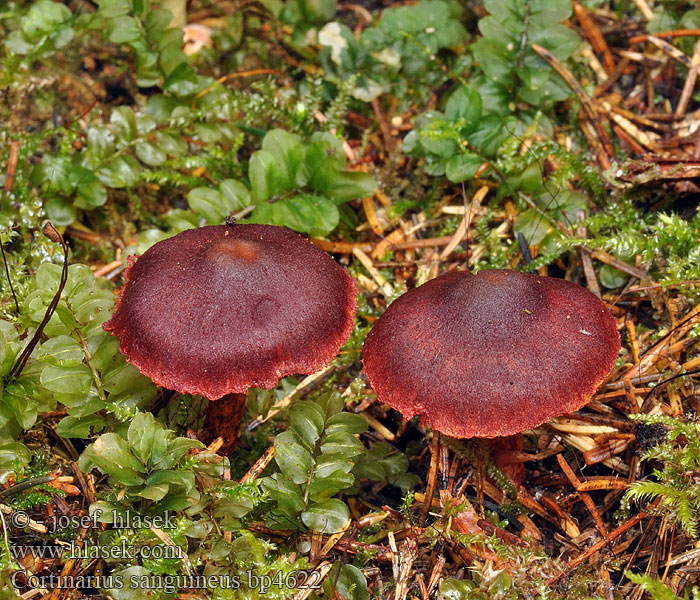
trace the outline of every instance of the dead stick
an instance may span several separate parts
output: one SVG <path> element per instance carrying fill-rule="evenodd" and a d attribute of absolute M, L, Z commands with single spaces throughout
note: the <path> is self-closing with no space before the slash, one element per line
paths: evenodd
<path fill-rule="evenodd" d="M 677 106 L 675 112 L 676 115 L 683 115 L 686 110 L 692 93 L 695 87 L 696 82 L 700 65 L 700 38 L 696 43 L 693 56 L 691 62 L 691 66 L 688 72 L 680 98 Z"/>
<path fill-rule="evenodd" d="M 678 30 L 673 30 L 654 34 L 655 37 L 659 38 L 670 37 L 670 38 L 677 37 L 691 37 L 700 36 L 700 29 L 680 29 Z M 646 34 L 635 36 L 628 39 L 629 44 L 636 44 L 647 41 L 650 36 Z"/>
<path fill-rule="evenodd" d="M 634 526 L 649 515 L 645 512 L 640 512 L 604 537 L 578 556 L 569 561 L 566 566 L 565 570 L 546 581 L 546 585 L 552 585 L 588 558 L 610 543 L 626 531 Z"/>
<path fill-rule="evenodd" d="M 3 188 L 4 194 L 8 194 L 11 192 L 13 185 L 18 161 L 19 141 L 12 141 L 10 144 L 10 148 L 6 171 L 6 177 Z"/>
<path fill-rule="evenodd" d="M 612 129 L 615 134 L 628 144 L 634 153 L 638 155 L 643 155 L 646 153 L 645 149 L 641 146 L 623 129 L 617 125 L 612 125 Z"/>
<path fill-rule="evenodd" d="M 365 242 L 356 243 L 344 242 L 336 242 L 324 240 L 316 238 L 311 238 L 308 240 L 321 249 L 327 252 L 346 254 L 352 254 L 354 248 L 358 248 L 364 252 L 372 252 L 374 244 Z M 435 238 L 428 238 L 412 240 L 391 244 L 390 248 L 398 250 L 414 249 L 419 248 L 427 248 L 447 245 L 451 241 L 453 236 L 444 236 Z"/>
<path fill-rule="evenodd" d="M 566 67 L 547 50 L 543 47 L 537 44 L 532 44 L 533 50 L 554 68 L 579 98 L 587 117 L 591 122 L 601 143 L 607 159 L 600 165 L 605 169 L 609 168 L 611 157 L 614 157 L 614 149 L 606 132 L 601 125 L 599 117 L 588 96 L 578 82 Z"/>
<path fill-rule="evenodd" d="M 645 0 L 633 0 L 644 17 L 644 18 L 648 20 L 652 20 L 654 15 L 651 9 Z"/>
<path fill-rule="evenodd" d="M 591 255 L 593 258 L 598 260 L 632 276 L 641 280 L 648 279 L 647 273 L 618 259 L 606 252 L 601 250 L 591 250 Z"/>
<path fill-rule="evenodd" d="M 388 154 L 391 150 L 393 146 L 393 142 L 390 129 L 382 112 L 378 101 L 376 98 L 371 101 L 371 105 L 378 123 L 384 142 L 386 154 Z"/>
<path fill-rule="evenodd" d="M 581 261 L 589 290 L 595 294 L 599 298 L 603 297 L 597 279 L 593 265 L 590 251 L 579 247 Z M 585 227 L 581 226 L 577 231 L 579 237 L 586 238 L 587 234 Z M 585 217 L 585 211 L 581 210 L 576 213 L 577 221 L 583 221 Z"/>
<path fill-rule="evenodd" d="M 581 482 L 569 465 L 562 454 L 557 454 L 556 457 L 563 472 L 571 484 L 578 493 L 587 509 L 591 515 L 600 534 L 605 537 L 608 533 L 601 516 L 589 494 L 584 491 L 580 491 L 581 486 Z"/>
<path fill-rule="evenodd" d="M 240 480 L 241 484 L 251 481 L 253 481 L 258 477 L 271 461 L 275 453 L 275 448 L 273 444 L 267 449 L 248 471 Z"/>
<path fill-rule="evenodd" d="M 575 15 L 585 32 L 592 46 L 595 53 L 603 56 L 603 65 L 606 73 L 611 74 L 615 67 L 612 55 L 605 39 L 586 8 L 576 1 L 572 2 Z"/>
<path fill-rule="evenodd" d="M 667 42 L 653 35 L 649 35 L 646 41 L 648 41 L 656 46 L 664 52 L 688 68 L 691 68 L 691 60 L 682 52 Z"/>

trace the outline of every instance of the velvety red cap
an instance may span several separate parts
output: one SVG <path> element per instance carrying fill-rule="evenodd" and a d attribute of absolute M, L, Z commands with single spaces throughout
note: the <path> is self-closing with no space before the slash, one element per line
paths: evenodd
<path fill-rule="evenodd" d="M 282 376 L 313 373 L 332 360 L 351 333 L 356 306 L 356 286 L 345 270 L 325 253 L 288 228 L 266 225 L 220 225 L 188 230 L 154 245 L 137 260 L 130 260 L 114 315 L 103 327 L 119 338 L 121 351 L 133 365 L 159 385 L 184 393 L 197 393 L 213 400 L 230 393 L 243 393 L 250 387 L 273 388 Z"/>
<path fill-rule="evenodd" d="M 449 272 L 408 292 L 393 302 L 375 324 L 364 345 L 362 359 L 366 375 L 379 400 L 400 411 L 407 420 L 419 414 L 436 430 L 455 437 L 494 437 L 514 434 L 578 409 L 587 402 L 614 366 L 620 346 L 620 339 L 615 320 L 598 298 L 583 287 L 568 281 L 506 270 L 484 270 L 475 275 L 465 272 Z"/>

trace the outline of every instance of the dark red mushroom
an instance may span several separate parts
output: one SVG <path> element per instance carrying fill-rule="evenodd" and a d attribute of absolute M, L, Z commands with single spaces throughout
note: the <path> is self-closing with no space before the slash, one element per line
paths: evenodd
<path fill-rule="evenodd" d="M 405 294 L 395 301 L 376 322 L 364 345 L 362 359 L 366 375 L 379 400 L 400 411 L 407 420 L 420 414 L 434 430 L 459 438 L 506 436 L 524 431 L 563 414 L 575 411 L 587 402 L 613 367 L 620 347 L 620 339 L 615 320 L 598 298 L 583 287 L 568 281 L 509 270 L 484 270 L 475 275 L 465 272 L 449 272 Z"/>
<path fill-rule="evenodd" d="M 238 422 L 227 424 L 237 434 L 245 403 L 245 393 L 249 387 L 273 388 L 282 376 L 313 373 L 330 361 L 350 335 L 356 304 L 356 286 L 344 269 L 323 252 L 289 229 L 267 225 L 220 225 L 188 230 L 154 245 L 137 260 L 130 259 L 123 286 L 112 318 L 103 327 L 120 339 L 120 350 L 133 365 L 159 385 L 183 393 L 200 394 L 210 400 L 228 397 L 210 405 L 207 421 L 214 424 L 226 415 Z"/>

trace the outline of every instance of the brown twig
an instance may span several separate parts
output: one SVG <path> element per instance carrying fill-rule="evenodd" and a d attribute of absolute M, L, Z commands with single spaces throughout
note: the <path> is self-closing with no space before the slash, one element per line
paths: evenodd
<path fill-rule="evenodd" d="M 611 159 L 615 156 L 614 149 L 606 132 L 601 123 L 598 115 L 590 99 L 581 86 L 568 69 L 555 57 L 545 48 L 537 44 L 532 44 L 533 50 L 554 68 L 574 92 L 578 98 L 588 119 L 592 125 L 600 142 L 601 147 L 603 152 L 598 154 L 598 159 L 600 164 L 603 169 L 609 168 L 611 163 Z"/>
<path fill-rule="evenodd" d="M 687 108 L 691 96 L 695 86 L 700 66 L 700 38 L 695 44 L 693 56 L 691 60 L 691 66 L 689 69 L 679 101 L 675 111 L 675 114 L 680 116 L 684 114 Z"/>
<path fill-rule="evenodd" d="M 577 566 L 582 563 L 588 558 L 609 544 L 625 532 L 636 525 L 649 515 L 645 512 L 640 511 L 638 514 L 632 517 L 586 550 L 568 562 L 564 571 L 547 580 L 546 585 L 551 586 L 574 569 Z M 653 504 L 655 506 L 658 501 Z"/>
<path fill-rule="evenodd" d="M 692 37 L 700 36 L 700 29 L 680 29 L 664 32 L 655 33 L 654 36 L 659 38 Z M 636 44 L 644 42 L 648 40 L 650 34 L 643 34 L 629 38 L 628 43 L 631 44 Z"/>
<path fill-rule="evenodd" d="M 576 1 L 572 1 L 574 12 L 592 46 L 595 53 L 603 56 L 603 65 L 606 72 L 610 74 L 614 71 L 615 66 L 612 54 L 605 39 L 586 8 Z"/>

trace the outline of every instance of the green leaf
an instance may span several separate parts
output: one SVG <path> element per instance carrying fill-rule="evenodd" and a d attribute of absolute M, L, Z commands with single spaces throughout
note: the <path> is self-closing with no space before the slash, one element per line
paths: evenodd
<path fill-rule="evenodd" d="M 145 25 L 148 37 L 152 39 L 158 39 L 169 25 L 172 19 L 172 13 L 168 10 L 164 8 L 154 8 L 152 5 L 146 16 L 145 21 Z"/>
<path fill-rule="evenodd" d="M 381 462 L 386 472 L 387 476 L 391 477 L 405 472 L 409 465 L 408 458 L 402 452 L 396 451 L 391 451 L 393 452 L 381 459 Z"/>
<path fill-rule="evenodd" d="M 93 414 L 105 408 L 106 403 L 95 394 L 88 395 L 62 394 L 56 394 L 55 397 L 68 408 L 68 412 L 72 417 L 81 418 Z"/>
<path fill-rule="evenodd" d="M 262 150 L 275 157 L 280 168 L 281 178 L 281 185 L 287 189 L 291 189 L 297 185 L 297 178 L 304 154 L 300 137 L 280 129 L 274 129 L 267 133 L 264 138 L 262 144 Z"/>
<path fill-rule="evenodd" d="M 138 184 L 143 169 L 133 156 L 118 156 L 110 163 L 106 167 L 100 168 L 96 175 L 106 187 L 117 188 L 133 187 Z"/>
<path fill-rule="evenodd" d="M 539 192 L 542 186 L 542 179 L 543 175 L 540 169 L 538 161 L 532 161 L 520 172 L 508 178 L 509 189 L 518 190 L 531 195 Z"/>
<path fill-rule="evenodd" d="M 440 595 L 446 600 L 469 600 L 472 596 L 473 585 L 469 582 L 447 577 L 441 581 L 439 588 Z"/>
<path fill-rule="evenodd" d="M 333 19 L 336 11 L 336 0 L 297 0 L 298 7 L 305 21 L 312 23 L 323 24 Z"/>
<path fill-rule="evenodd" d="M 339 150 L 327 140 L 320 139 L 313 142 L 306 147 L 303 166 L 307 182 L 312 189 L 323 192 L 330 190 L 336 183 L 340 174 L 341 164 L 338 158 Z"/>
<path fill-rule="evenodd" d="M 494 157 L 498 151 L 515 127 L 514 119 L 507 117 L 504 119 L 496 115 L 489 115 L 481 118 L 481 119 L 475 130 L 468 135 L 467 138 L 472 147 L 485 156 Z"/>
<path fill-rule="evenodd" d="M 138 495 L 156 502 L 162 500 L 168 493 L 172 493 L 179 488 L 182 489 L 188 493 L 193 489 L 195 481 L 193 471 L 159 470 L 150 475 L 145 482 L 145 487 Z"/>
<path fill-rule="evenodd" d="M 240 496 L 235 498 L 223 498 L 217 501 L 212 515 L 216 518 L 232 517 L 236 519 L 240 519 L 247 514 L 254 508 L 254 504 L 251 499 L 244 496 Z"/>
<path fill-rule="evenodd" d="M 141 485 L 145 479 L 140 475 L 146 471 L 137 458 L 132 454 L 126 441 L 118 435 L 113 433 L 108 433 L 100 436 L 90 447 L 89 459 L 103 472 L 119 483 L 126 485 Z"/>
<path fill-rule="evenodd" d="M 339 413 L 343 410 L 345 403 L 341 395 L 336 391 L 331 392 L 326 392 L 315 399 L 315 402 L 323 409 L 325 417 L 328 421 L 333 416 Z"/>
<path fill-rule="evenodd" d="M 341 470 L 337 470 L 331 474 L 321 478 L 314 477 L 308 488 L 308 496 L 311 501 L 316 502 L 327 500 L 342 490 L 352 487 L 355 481 L 354 475 L 345 472 Z"/>
<path fill-rule="evenodd" d="M 0 445 L 0 481 L 5 483 L 8 475 L 14 473 L 15 469 L 27 465 L 30 461 L 32 457 L 32 452 L 24 444 L 17 442 L 11 442 Z"/>
<path fill-rule="evenodd" d="M 322 237 L 329 233 L 337 226 L 339 219 L 338 209 L 333 202 L 322 196 L 307 194 L 300 194 L 291 198 L 271 203 L 258 204 L 248 220 L 253 223 L 269 224 L 285 226 L 296 231 Z"/>
<path fill-rule="evenodd" d="M 87 137 L 87 153 L 93 160 L 96 163 L 104 160 L 114 152 L 116 139 L 114 133 L 107 126 L 102 125 L 88 128 Z"/>
<path fill-rule="evenodd" d="M 110 116 L 110 122 L 119 141 L 131 141 L 138 133 L 136 118 L 132 109 L 126 105 L 114 108 Z"/>
<path fill-rule="evenodd" d="M 629 279 L 628 275 L 620 271 L 609 265 L 602 265 L 599 271 L 599 279 L 601 284 L 608 289 L 614 289 L 619 288 L 625 285 Z"/>
<path fill-rule="evenodd" d="M 74 367 L 82 364 L 85 357 L 84 349 L 71 337 L 64 335 L 51 338 L 42 344 L 36 352 L 36 358 L 50 364 L 62 367 Z"/>
<path fill-rule="evenodd" d="M 368 479 L 376 481 L 381 481 L 386 479 L 386 472 L 381 462 L 361 462 L 353 468 L 353 473 L 357 479 Z"/>
<path fill-rule="evenodd" d="M 218 190 L 204 187 L 198 187 L 190 191 L 187 196 L 188 203 L 190 207 L 201 216 L 204 217 L 209 224 L 221 224 L 229 213 L 226 209 L 222 195 Z"/>
<path fill-rule="evenodd" d="M 104 185 L 99 181 L 92 181 L 94 182 L 79 185 L 77 189 L 77 197 L 74 203 L 76 207 L 87 210 L 91 210 L 104 205 L 107 200 L 107 191 Z"/>
<path fill-rule="evenodd" d="M 328 418 L 325 425 L 326 433 L 330 434 L 337 430 L 352 434 L 360 434 L 365 432 L 368 426 L 366 421 L 361 415 L 347 412 L 341 412 Z"/>
<path fill-rule="evenodd" d="M 456 183 L 473 178 L 481 165 L 484 161 L 480 156 L 470 153 L 454 155 L 446 164 L 446 175 L 449 180 Z"/>
<path fill-rule="evenodd" d="M 138 496 L 145 498 L 154 502 L 158 502 L 167 496 L 171 486 L 166 482 L 158 482 L 160 483 L 148 484 L 138 493 Z"/>
<path fill-rule="evenodd" d="M 33 43 L 26 41 L 20 30 L 14 30 L 9 33 L 5 39 L 4 45 L 11 54 L 20 55 L 25 55 L 30 54 L 35 47 Z"/>
<path fill-rule="evenodd" d="M 113 43 L 124 44 L 135 42 L 141 39 L 142 35 L 139 21 L 135 18 L 131 16 L 120 16 L 108 21 L 108 40 Z"/>
<path fill-rule="evenodd" d="M 87 438 L 91 437 L 93 431 L 100 431 L 105 425 L 105 419 L 98 415 L 94 414 L 79 418 L 72 416 L 66 416 L 56 425 L 56 431 L 60 436 L 68 438 Z"/>
<path fill-rule="evenodd" d="M 104 578 L 105 585 L 115 586 L 111 588 L 104 588 L 104 593 L 113 600 L 142 600 L 144 597 L 144 589 L 141 582 L 151 581 L 153 576 L 152 572 L 142 566 L 130 566 L 124 569 L 112 571 L 109 577 Z"/>
<path fill-rule="evenodd" d="M 155 137 L 156 138 L 155 143 L 157 147 L 167 154 L 174 157 L 180 157 L 186 155 L 188 150 L 188 146 L 186 141 L 182 137 L 178 135 L 160 132 L 156 132 Z"/>
<path fill-rule="evenodd" d="M 182 50 L 184 33 L 181 28 L 169 27 L 163 32 L 158 41 L 158 49 L 160 53 L 160 63 L 163 70 L 168 75 L 181 64 L 185 64 L 189 61 Z"/>
<path fill-rule="evenodd" d="M 135 151 L 137 158 L 147 165 L 152 166 L 160 166 L 167 160 L 167 156 L 165 152 L 155 144 L 150 142 L 141 141 L 136 144 Z"/>
<path fill-rule="evenodd" d="M 565 26 L 558 24 L 536 33 L 531 36 L 530 43 L 536 43 L 544 47 L 552 53 L 559 61 L 564 61 L 569 58 L 581 43 L 581 39 L 576 32 Z M 543 59 L 531 50 L 532 54 L 528 53 L 528 57 L 527 64 L 531 60 L 538 65 L 544 65 Z"/>
<path fill-rule="evenodd" d="M 249 206 L 252 202 L 250 192 L 243 184 L 238 181 L 231 179 L 227 179 L 220 183 L 219 188 L 222 198 L 226 205 L 228 212 L 237 212 Z"/>
<path fill-rule="evenodd" d="M 362 571 L 353 565 L 345 564 L 340 567 L 340 573 L 338 577 L 335 576 L 338 567 L 336 566 L 329 576 L 324 581 L 324 587 L 327 597 L 332 597 L 331 589 L 334 589 L 338 596 L 347 600 L 368 600 L 368 587 L 366 579 Z"/>
<path fill-rule="evenodd" d="M 357 198 L 371 197 L 376 191 L 378 187 L 376 180 L 370 174 L 359 171 L 345 171 L 337 173 L 334 183 L 328 187 L 326 193 L 338 203 L 345 202 Z"/>
<path fill-rule="evenodd" d="M 144 464 L 157 463 L 163 459 L 168 445 L 168 434 L 161 424 L 157 422 L 151 413 L 143 412 L 136 415 L 129 426 L 127 434 L 127 438 L 130 447 L 138 459 Z"/>
<path fill-rule="evenodd" d="M 174 233 L 178 233 L 188 229 L 199 227 L 199 215 L 191 210 L 177 209 L 173 209 L 166 215 L 165 219 L 168 226 Z M 164 233 L 160 230 L 152 230 L 158 235 Z"/>
<path fill-rule="evenodd" d="M 263 488 L 270 496 L 276 500 L 280 509 L 293 517 L 305 509 L 306 505 L 296 485 L 283 473 L 275 473 L 270 477 L 266 477 L 261 480 L 261 484 Z"/>
<path fill-rule="evenodd" d="M 338 532 L 342 530 L 349 518 L 349 512 L 347 507 L 342 501 L 335 499 L 331 499 L 320 503 L 312 505 L 309 509 L 301 514 L 302 521 L 307 527 L 313 531 L 329 534 Z"/>
<path fill-rule="evenodd" d="M 169 469 L 177 465 L 182 458 L 191 449 L 204 447 L 202 443 L 197 440 L 182 437 L 178 437 L 170 441 L 167 447 L 167 454 L 159 461 L 154 463 L 154 468 L 159 469 Z"/>
<path fill-rule="evenodd" d="M 530 22 L 533 26 L 541 27 L 560 23 L 570 17 L 572 12 L 572 6 L 570 0 L 530 0 L 530 10 L 529 14 Z"/>
<path fill-rule="evenodd" d="M 4 320 L 0 320 L 0 375 L 6 375 L 14 364 L 16 355 L 20 352 L 19 336 L 13 324 Z"/>
<path fill-rule="evenodd" d="M 511 41 L 512 51 L 507 45 L 507 40 L 503 41 L 482 37 L 472 46 L 474 57 L 477 62 L 486 75 L 495 81 L 505 85 L 513 74 L 513 66 L 516 56 L 516 46 Z"/>
<path fill-rule="evenodd" d="M 321 479 L 334 475 L 337 471 L 341 471 L 344 473 L 350 473 L 354 466 L 354 462 L 336 454 L 322 454 L 317 458 L 314 473 L 314 478 Z"/>
<path fill-rule="evenodd" d="M 447 159 L 451 158 L 460 151 L 457 142 L 452 138 L 435 137 L 432 131 L 420 131 L 420 145 L 428 151 L 442 158 Z"/>
<path fill-rule="evenodd" d="M 539 206 L 553 214 L 556 218 L 560 218 L 565 214 L 567 221 L 576 222 L 578 212 L 583 211 L 586 215 L 589 211 L 589 204 L 588 197 L 584 194 L 579 192 L 571 191 L 567 189 L 556 191 L 549 189 L 544 189 L 535 200 Z"/>
<path fill-rule="evenodd" d="M 109 315 L 107 311 L 112 308 L 114 301 L 113 295 L 107 290 L 99 290 L 94 288 L 91 281 L 90 286 L 70 292 L 71 307 L 76 321 L 80 323 L 86 324 L 100 318 L 102 322 L 106 321 Z"/>
<path fill-rule="evenodd" d="M 258 201 L 264 201 L 285 190 L 283 186 L 286 180 L 279 164 L 274 156 L 268 152 L 261 150 L 254 153 L 251 157 L 249 167 L 249 174 L 253 196 Z"/>
<path fill-rule="evenodd" d="M 31 182 L 37 185 L 48 183 L 50 187 L 56 189 L 65 194 L 71 194 L 74 190 L 75 184 L 70 175 L 73 166 L 70 160 L 66 157 L 58 157 L 47 155 L 43 158 L 43 163 L 38 165 L 32 170 L 31 177 Z"/>
<path fill-rule="evenodd" d="M 445 117 L 450 121 L 456 121 L 460 119 L 464 121 L 463 129 L 466 131 L 472 131 L 476 126 L 481 118 L 482 110 L 482 103 L 480 95 L 477 91 L 466 86 L 462 86 L 455 91 L 450 97 L 445 108 Z"/>
<path fill-rule="evenodd" d="M 358 439 L 348 432 L 341 430 L 335 430 L 324 436 L 322 441 L 321 450 L 323 454 L 340 454 L 347 459 L 364 453 L 365 449 L 363 445 Z"/>
<path fill-rule="evenodd" d="M 11 383 L 6 385 L 0 396 L 4 405 L 10 412 L 23 429 L 30 429 L 35 424 L 37 417 L 37 403 L 34 397 L 35 393 L 35 385 L 25 377 L 23 377 Z"/>
<path fill-rule="evenodd" d="M 300 484 L 305 482 L 312 467 L 313 461 L 311 453 L 305 448 L 301 444 L 295 434 L 290 431 L 286 431 L 276 436 L 274 441 L 275 453 L 275 460 L 283 473 L 295 484 Z"/>
<path fill-rule="evenodd" d="M 553 74 L 541 87 L 534 89 L 530 89 L 525 86 L 518 87 L 518 96 L 523 100 L 534 106 L 541 106 L 564 100 L 569 97 L 570 91 L 566 86 L 563 80 L 557 74 Z"/>
<path fill-rule="evenodd" d="M 320 408 L 315 402 L 305 401 L 297 401 L 289 408 L 289 426 L 297 435 L 301 440 L 307 443 L 311 449 L 322 433 L 324 424 L 324 416 Z"/>
<path fill-rule="evenodd" d="M 111 394 L 115 395 L 130 391 L 135 395 L 143 385 L 149 389 L 154 389 L 154 385 L 151 380 L 142 375 L 133 365 L 128 364 L 120 357 L 118 361 L 114 365 L 102 373 L 102 383 L 105 390 Z"/>
<path fill-rule="evenodd" d="M 196 92 L 198 83 L 197 76 L 192 67 L 187 61 L 181 63 L 169 73 L 164 82 L 163 89 L 178 96 L 187 96 Z"/>
<path fill-rule="evenodd" d="M 139 112 L 136 117 L 138 133 L 140 136 L 144 136 L 149 133 L 154 132 L 158 125 L 158 123 L 155 118 L 151 115 Z"/>
<path fill-rule="evenodd" d="M 498 40 L 509 40 L 514 43 L 522 34 L 523 26 L 523 20 L 519 18 L 513 18 L 509 15 L 500 14 L 499 16 L 487 16 L 479 20 L 478 28 L 484 38 Z"/>
<path fill-rule="evenodd" d="M 83 396 L 87 395 L 93 382 L 92 376 L 87 365 L 82 364 L 71 367 L 56 366 L 49 364 L 41 371 L 40 381 L 43 386 L 50 391 Z"/>
<path fill-rule="evenodd" d="M 71 18 L 71 12 L 69 8 L 61 3 L 45 0 L 41 0 L 33 5 L 22 20 L 22 32 L 28 41 L 38 41 L 41 37 L 54 31 Z"/>
<path fill-rule="evenodd" d="M 539 212 L 529 209 L 520 213 L 516 218 L 514 225 L 514 229 L 515 233 L 522 233 L 528 245 L 532 246 L 540 243 L 551 226 L 548 218 Z"/>
<path fill-rule="evenodd" d="M 99 12 L 100 16 L 106 19 L 110 19 L 128 14 L 132 9 L 132 5 L 130 0 L 96 0 L 96 2 L 99 7 Z"/>

